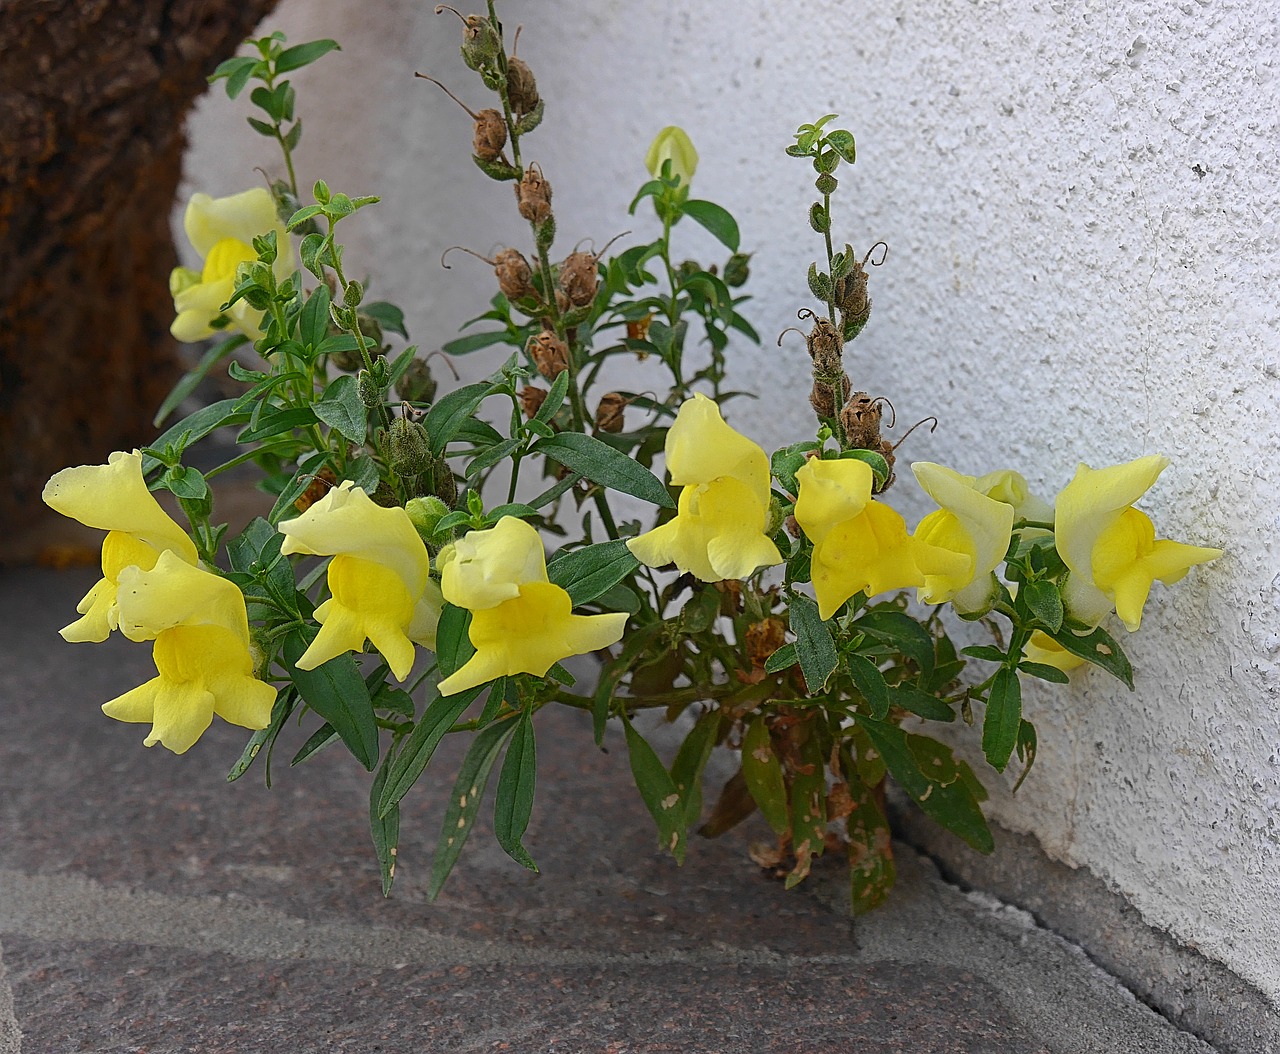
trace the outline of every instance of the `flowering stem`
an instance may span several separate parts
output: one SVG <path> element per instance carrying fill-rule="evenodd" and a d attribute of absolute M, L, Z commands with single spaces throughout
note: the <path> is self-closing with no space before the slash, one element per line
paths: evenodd
<path fill-rule="evenodd" d="M 834 255 L 831 235 L 830 206 L 831 197 L 829 193 L 823 193 L 823 207 L 826 220 L 824 236 L 827 259 L 827 274 L 833 276 L 834 269 Z M 832 291 L 831 296 L 827 303 L 829 318 L 832 323 L 836 323 L 834 277 L 832 277 Z M 837 407 L 842 397 L 837 395 Z"/>

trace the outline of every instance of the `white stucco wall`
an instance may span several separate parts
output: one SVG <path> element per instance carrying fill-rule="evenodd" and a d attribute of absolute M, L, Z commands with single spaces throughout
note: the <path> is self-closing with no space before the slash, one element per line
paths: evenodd
<path fill-rule="evenodd" d="M 883 237 L 892 247 L 888 264 L 872 274 L 872 322 L 847 357 L 856 385 L 892 398 L 905 422 L 936 413 L 937 434 L 918 433 L 898 453 L 975 473 L 1015 466 L 1050 497 L 1083 459 L 1096 467 L 1158 452 L 1175 460 L 1144 504 L 1164 537 L 1225 548 L 1228 555 L 1168 591 L 1157 585 L 1140 633 L 1125 642 L 1140 674 L 1134 695 L 1095 670 L 1027 702 L 1042 737 L 1039 767 L 1015 800 L 997 790 L 991 812 L 1005 825 L 1035 834 L 1050 854 L 1106 878 L 1156 924 L 1280 998 L 1280 569 L 1278 565 L 1280 340 L 1277 147 L 1280 130 L 1280 16 L 1268 2 L 923 2 L 782 4 L 765 2 L 512 2 L 504 6 L 507 23 L 529 22 L 520 45 L 548 101 L 548 118 L 528 149 L 553 182 L 562 247 L 636 226 L 625 214 L 650 136 L 665 123 L 683 124 L 702 152 L 695 190 L 737 214 L 754 261 L 750 317 L 766 337 L 765 348 L 735 350 L 736 379 L 771 396 L 736 409 L 733 422 L 769 447 L 807 432 L 805 355 L 797 337 L 778 352 L 771 341 L 807 301 L 803 272 L 822 247 L 805 222 L 811 173 L 781 152 L 798 122 L 836 111 L 858 138 L 859 160 L 836 197 L 837 236 L 864 247 Z M 300 168 L 352 193 L 383 193 L 386 202 L 350 223 L 349 259 L 410 313 L 416 339 L 430 350 L 484 304 L 483 267 L 455 256 L 453 272 L 438 269 L 440 250 L 459 243 L 484 250 L 527 236 L 505 188 L 475 177 L 468 155 L 470 121 L 435 87 L 410 77 L 414 68 L 435 74 L 476 107 L 483 94 L 456 57 L 458 19 L 403 0 L 357 7 L 337 0 L 285 0 L 273 21 L 296 41 L 334 35 L 346 50 L 297 77 L 306 127 Z M 253 163 L 277 164 L 218 91 L 191 121 L 190 188 L 228 194 L 254 181 Z M 911 521 L 926 510 L 908 479 L 892 496 Z M 493 364 L 479 359 L 461 364 L 474 375 Z M 708 247 L 690 231 L 690 256 Z"/>

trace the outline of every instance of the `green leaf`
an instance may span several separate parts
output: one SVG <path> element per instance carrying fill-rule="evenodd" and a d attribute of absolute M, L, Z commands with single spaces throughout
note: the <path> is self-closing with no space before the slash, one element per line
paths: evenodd
<path fill-rule="evenodd" d="M 243 89 L 259 64 L 259 60 L 245 56 L 236 56 L 223 61 L 208 78 L 210 85 L 220 79 L 226 79 L 225 88 L 228 98 L 235 99 Z"/>
<path fill-rule="evenodd" d="M 287 633 L 284 640 L 283 655 L 288 672 L 304 702 L 313 710 L 332 725 L 354 756 L 368 771 L 373 771 L 379 761 L 378 731 L 368 690 L 351 653 L 340 655 L 310 670 L 298 669 L 296 664 L 319 631 L 315 625 L 306 624 Z"/>
<path fill-rule="evenodd" d="M 237 437 L 237 442 L 243 444 L 268 438 L 314 424 L 317 420 L 316 414 L 310 406 L 284 408 L 271 413 L 264 413 L 258 421 L 241 431 Z"/>
<path fill-rule="evenodd" d="M 393 332 L 408 340 L 408 332 L 405 324 L 403 311 L 397 306 L 389 302 L 383 301 L 375 301 L 362 304 L 360 308 L 360 314 L 365 315 L 375 320 L 384 332 Z"/>
<path fill-rule="evenodd" d="M 534 108 L 519 118 L 516 124 L 516 133 L 521 136 L 528 134 L 537 128 L 543 119 L 545 108 L 545 101 L 540 98 Z"/>
<path fill-rule="evenodd" d="M 671 768 L 671 775 L 677 791 L 681 794 L 686 829 L 694 827 L 700 819 L 702 808 L 702 774 L 718 738 L 721 722 L 721 712 L 716 708 L 702 714 L 681 744 Z"/>
<path fill-rule="evenodd" d="M 165 487 L 178 498 L 199 501 L 209 497 L 210 489 L 202 473 L 194 467 L 177 465 L 167 471 L 162 479 Z"/>
<path fill-rule="evenodd" d="M 266 728 L 254 731 L 247 743 L 240 757 L 227 774 L 226 779 L 228 783 L 236 781 L 246 772 L 258 755 L 264 745 L 270 749 L 281 729 L 297 705 L 297 695 L 291 686 L 279 691 L 273 705 L 269 724 Z M 269 770 L 266 785 L 270 786 Z"/>
<path fill-rule="evenodd" d="M 910 736 L 897 726 L 858 714 L 854 718 L 865 731 L 893 777 L 929 816 L 960 837 L 979 852 L 990 853 L 994 847 L 994 841 L 984 816 L 962 768 L 953 761 L 948 775 L 955 772 L 950 783 L 931 779 L 921 768 L 917 756 L 930 756 L 941 750 L 950 755 L 949 748 L 921 736 Z M 917 744 L 914 752 L 908 740 L 925 740 L 934 746 L 926 750 L 923 744 Z"/>
<path fill-rule="evenodd" d="M 479 382 L 455 390 L 442 397 L 431 408 L 423 422 L 428 434 L 432 452 L 438 455 L 442 453 L 450 440 L 454 437 L 465 422 L 472 416 L 482 400 L 494 392 L 495 386 L 487 382 Z"/>
<path fill-rule="evenodd" d="M 506 720 L 487 726 L 474 738 L 463 761 L 448 800 L 444 821 L 434 854 L 428 888 L 428 898 L 434 902 L 442 890 L 471 832 L 496 759 L 517 728 L 517 721 Z"/>
<path fill-rule="evenodd" d="M 1004 663 L 1007 657 L 999 648 L 992 646 L 970 646 L 961 649 L 961 654 L 991 662 Z"/>
<path fill-rule="evenodd" d="M 847 662 L 850 674 L 859 691 L 869 704 L 874 717 L 883 720 L 889 712 L 890 702 L 889 688 L 882 673 L 875 664 L 863 655 L 849 655 Z"/>
<path fill-rule="evenodd" d="M 749 723 L 743 738 L 741 750 L 742 774 L 749 792 L 766 820 L 777 835 L 785 835 L 790 829 L 789 805 L 780 761 L 774 750 L 768 726 L 762 714 L 757 714 Z"/>
<path fill-rule="evenodd" d="M 547 564 L 547 573 L 549 580 L 567 591 L 575 608 L 602 596 L 636 569 L 640 563 L 631 553 L 623 539 L 618 539 L 559 554 Z"/>
<path fill-rule="evenodd" d="M 399 806 L 394 806 L 384 814 L 380 812 L 380 803 L 390 769 L 393 763 L 393 752 L 389 750 L 377 771 L 370 790 L 369 809 L 370 831 L 381 873 L 382 890 L 384 897 L 389 896 L 395 876 L 399 835 L 400 815 Z"/>
<path fill-rule="evenodd" d="M 845 822 L 849 838 L 847 850 L 850 867 L 851 911 L 856 915 L 864 914 L 884 902 L 896 881 L 896 870 L 892 850 L 891 833 L 886 819 L 871 789 L 855 778 L 848 784 L 855 807 Z"/>
<path fill-rule="evenodd" d="M 329 723 L 325 722 L 316 732 L 312 734 L 290 761 L 290 767 L 294 767 L 308 760 L 339 738 L 336 732 Z"/>
<path fill-rule="evenodd" d="M 826 233 L 830 228 L 830 218 L 827 211 L 820 202 L 815 202 L 810 206 L 809 215 L 809 222 L 814 231 L 818 233 Z"/>
<path fill-rule="evenodd" d="M 327 285 L 319 284 L 308 298 L 301 312 L 299 320 L 299 337 L 314 353 L 328 337 L 329 317 L 331 298 Z"/>
<path fill-rule="evenodd" d="M 935 661 L 935 647 L 933 637 L 917 620 L 901 611 L 872 609 L 867 611 L 854 622 L 852 628 L 891 646 L 913 661 L 925 680 L 933 675 Z"/>
<path fill-rule="evenodd" d="M 641 797 L 656 823 L 661 846 L 672 853 L 679 865 L 684 861 L 686 833 L 686 817 L 681 805 L 681 796 L 675 783 L 647 741 L 635 730 L 630 721 L 624 718 L 624 728 L 632 773 Z"/>
<path fill-rule="evenodd" d="M 1061 630 L 1064 614 L 1062 599 L 1057 587 L 1053 582 L 1046 580 L 1037 580 L 1024 583 L 1020 591 L 1020 599 L 1024 600 L 1029 610 L 1045 627 L 1049 633 L 1056 633 Z"/>
<path fill-rule="evenodd" d="M 1134 691 L 1133 670 L 1121 646 L 1100 627 L 1085 635 L 1077 635 L 1064 627 L 1057 632 L 1048 634 L 1065 649 L 1099 666 L 1124 682 L 1130 690 Z"/>
<path fill-rule="evenodd" d="M 536 781 L 536 749 L 530 710 L 525 710 L 520 716 L 505 757 L 498 783 L 494 817 L 495 834 L 500 845 L 509 856 L 523 866 L 536 873 L 539 869 L 521 842 L 531 817 Z"/>
<path fill-rule="evenodd" d="M 808 287 L 815 298 L 822 301 L 830 301 L 832 297 L 832 287 L 829 277 L 817 269 L 816 263 L 811 263 L 807 275 Z"/>
<path fill-rule="evenodd" d="M 1012 788 L 1012 793 L 1016 793 L 1032 769 L 1038 750 L 1038 739 L 1036 731 L 1032 724 L 1024 719 L 1020 722 L 1017 746 L 1017 754 L 1024 767 L 1023 771 Z"/>
<path fill-rule="evenodd" d="M 854 163 L 856 159 L 856 150 L 854 136 L 848 131 L 841 129 L 836 129 L 826 134 L 825 138 L 828 145 L 837 151 L 843 160 L 850 164 Z"/>
<path fill-rule="evenodd" d="M 675 508 L 675 504 L 664 485 L 650 472 L 631 458 L 592 436 L 574 432 L 566 432 L 537 441 L 534 450 L 595 482 L 619 492 L 629 494 L 665 508 Z"/>
<path fill-rule="evenodd" d="M 798 662 L 798 657 L 794 643 L 789 642 L 783 645 L 767 658 L 764 668 L 767 673 L 776 673 L 789 668 Z"/>
<path fill-rule="evenodd" d="M 363 444 L 367 433 L 367 413 L 359 393 L 356 378 L 349 374 L 343 374 L 329 384 L 320 400 L 313 404 L 315 416 L 355 444 Z"/>
<path fill-rule="evenodd" d="M 1028 675 L 1054 683 L 1065 684 L 1070 683 L 1070 678 L 1065 672 L 1056 667 L 1045 664 L 1037 663 L 1024 660 L 1018 664 L 1018 669 Z"/>
<path fill-rule="evenodd" d="M 285 49 L 277 58 L 275 66 L 276 74 L 288 72 L 308 65 L 327 54 L 341 48 L 336 41 L 329 39 L 319 39 Z"/>
<path fill-rule="evenodd" d="M 439 743 L 461 714 L 481 693 L 483 685 L 449 696 L 439 696 L 432 685 L 428 695 L 427 704 L 413 731 L 406 739 L 389 772 L 379 803 L 379 815 L 385 815 L 399 803 L 412 787 L 425 768 Z"/>
<path fill-rule="evenodd" d="M 441 349 L 444 354 L 455 356 L 465 354 L 507 341 L 509 337 L 508 331 L 503 330 L 469 334 L 455 339 L 444 344 Z"/>
<path fill-rule="evenodd" d="M 955 712 L 949 704 L 932 693 L 923 690 L 914 684 L 905 683 L 889 688 L 889 700 L 891 705 L 899 707 L 926 719 L 944 722 L 951 722 L 955 720 Z"/>
<path fill-rule="evenodd" d="M 548 424 L 563 403 L 567 394 L 570 376 L 569 371 L 565 370 L 558 374 L 553 382 L 547 395 L 535 415 L 534 420 Z"/>
<path fill-rule="evenodd" d="M 241 399 L 225 399 L 202 408 L 172 426 L 151 442 L 150 447 L 156 450 L 162 450 L 185 436 L 185 446 L 195 443 L 219 427 L 243 424 L 250 419 L 250 411 L 241 409 Z M 144 475 L 150 473 L 160 462 L 152 455 L 144 455 L 142 467 Z"/>
<path fill-rule="evenodd" d="M 444 603 L 437 628 L 437 663 L 443 677 L 450 676 L 462 667 L 475 653 L 475 649 L 470 640 L 468 631 L 472 615 L 467 609 Z"/>
<path fill-rule="evenodd" d="M 465 473 L 466 478 L 473 481 L 477 479 L 480 473 L 506 459 L 523 444 L 523 440 L 518 438 L 503 440 L 477 453 L 468 464 Z"/>
<path fill-rule="evenodd" d="M 738 252 L 740 236 L 737 223 L 729 212 L 720 206 L 708 201 L 693 199 L 683 203 L 681 211 L 707 230 L 732 252 Z"/>
<path fill-rule="evenodd" d="M 252 117 L 247 117 L 247 122 L 255 131 L 267 138 L 274 138 L 276 133 L 275 126 L 271 124 Z"/>
<path fill-rule="evenodd" d="M 1021 690 L 1016 671 L 1003 666 L 996 674 L 989 690 L 984 718 L 982 744 L 987 761 L 998 771 L 1003 772 L 1016 745 L 1021 719 Z"/>
<path fill-rule="evenodd" d="M 790 616 L 790 629 L 797 639 L 795 645 L 804 678 L 810 695 L 818 695 L 837 665 L 837 655 L 829 627 L 820 617 L 816 602 L 802 594 L 794 594 L 791 599 Z"/>

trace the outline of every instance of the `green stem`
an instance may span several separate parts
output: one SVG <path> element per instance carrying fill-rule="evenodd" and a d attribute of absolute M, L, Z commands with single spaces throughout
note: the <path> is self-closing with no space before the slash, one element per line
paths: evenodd
<path fill-rule="evenodd" d="M 824 193 L 823 205 L 826 222 L 824 236 L 827 259 L 827 274 L 831 277 L 832 287 L 832 294 L 827 304 L 830 321 L 835 324 L 836 320 L 833 266 L 834 256 L 833 245 L 831 235 L 830 194 Z M 839 396 L 837 404 L 839 405 Z"/>

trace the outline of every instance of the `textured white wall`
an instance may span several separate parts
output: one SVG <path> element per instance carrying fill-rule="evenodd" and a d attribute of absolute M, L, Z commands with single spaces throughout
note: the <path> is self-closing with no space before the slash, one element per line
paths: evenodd
<path fill-rule="evenodd" d="M 1226 548 L 1227 555 L 1169 591 L 1157 586 L 1140 633 L 1126 642 L 1140 677 L 1135 695 L 1095 670 L 1028 701 L 1042 739 L 1040 766 L 1016 798 L 996 792 L 992 813 L 1006 825 L 1036 834 L 1050 854 L 1103 875 L 1148 918 L 1280 998 L 1280 568 L 1277 563 L 1280 360 L 1277 61 L 1280 17 L 1268 2 L 923 2 L 778 4 L 766 2 L 512 3 L 504 7 L 507 23 L 529 22 L 519 49 L 535 70 L 550 110 L 529 151 L 553 181 L 562 248 L 587 235 L 600 242 L 637 222 L 624 216 L 650 136 L 665 123 L 683 124 L 702 153 L 695 191 L 732 209 L 755 258 L 750 316 L 766 338 L 765 348 L 734 350 L 735 379 L 771 395 L 735 411 L 734 422 L 768 446 L 799 437 L 808 429 L 804 351 L 795 337 L 779 352 L 771 340 L 807 301 L 803 272 L 822 247 L 805 222 L 811 173 L 781 152 L 798 123 L 834 111 L 857 136 L 860 159 L 836 198 L 837 235 L 863 247 L 882 237 L 892 246 L 888 264 L 872 274 L 873 320 L 847 356 L 856 385 L 891 397 L 905 422 L 936 413 L 937 434 L 916 433 L 899 454 L 975 473 L 1016 466 L 1049 497 L 1083 460 L 1097 467 L 1158 451 L 1175 460 L 1144 505 L 1165 537 Z M 438 76 L 475 107 L 483 94 L 456 57 L 458 19 L 400 0 L 360 8 L 334 0 L 284 0 L 275 20 L 295 40 L 334 35 L 347 49 L 297 77 L 305 122 L 301 169 L 354 193 L 382 192 L 386 202 L 353 222 L 350 258 L 410 313 L 417 340 L 430 350 L 484 304 L 482 264 L 439 270 L 439 251 L 455 242 L 485 250 L 527 236 L 505 188 L 476 178 L 468 156 L 470 121 L 433 86 L 410 78 L 415 67 Z M 275 164 L 219 92 L 191 122 L 191 188 L 227 194 L 248 184 L 253 163 Z M 892 499 L 912 520 L 926 509 L 905 481 Z M 689 254 L 713 257 L 708 241 L 689 231 Z M 462 364 L 474 374 L 493 365 L 480 359 Z"/>

